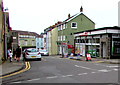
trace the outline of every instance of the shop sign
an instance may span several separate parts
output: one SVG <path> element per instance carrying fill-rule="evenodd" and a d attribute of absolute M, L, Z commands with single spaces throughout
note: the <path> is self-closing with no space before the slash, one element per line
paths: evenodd
<path fill-rule="evenodd" d="M 75 46 L 71 45 L 68 45 L 68 48 L 73 48 Z"/>
<path fill-rule="evenodd" d="M 84 32 L 79 35 L 81 36 L 87 36 L 91 33 L 89 32 Z"/>
<path fill-rule="evenodd" d="M 67 45 L 67 43 L 62 43 L 62 45 Z"/>

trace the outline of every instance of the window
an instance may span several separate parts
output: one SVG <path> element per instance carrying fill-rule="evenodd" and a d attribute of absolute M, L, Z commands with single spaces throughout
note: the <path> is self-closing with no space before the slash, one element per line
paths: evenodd
<path fill-rule="evenodd" d="M 77 23 L 76 22 L 72 22 L 71 24 L 71 28 L 77 28 Z"/>
<path fill-rule="evenodd" d="M 63 41 L 65 41 L 66 37 L 67 36 L 63 36 Z"/>
<path fill-rule="evenodd" d="M 65 29 L 65 24 L 63 24 L 63 29 Z"/>
<path fill-rule="evenodd" d="M 60 41 L 60 36 L 58 36 L 58 41 Z"/>
<path fill-rule="evenodd" d="M 26 39 L 24 44 L 26 47 L 28 43 Z"/>
<path fill-rule="evenodd" d="M 58 26 L 58 31 L 62 30 L 61 29 L 61 25 Z"/>
<path fill-rule="evenodd" d="M 63 38 L 62 35 L 60 39 L 61 39 L 62 42 Z"/>

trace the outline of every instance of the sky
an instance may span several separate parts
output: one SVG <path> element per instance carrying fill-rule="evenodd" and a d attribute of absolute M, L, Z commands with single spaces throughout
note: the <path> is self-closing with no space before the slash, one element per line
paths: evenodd
<path fill-rule="evenodd" d="M 59 21 L 63 21 L 68 18 L 68 14 L 73 15 L 80 12 L 80 8 L 82 5 L 83 9 L 83 13 L 94 22 L 95 22 L 96 25 L 95 26 L 96 30 L 98 28 L 113 26 L 118 26 L 118 3 L 120 0 L 3 0 L 4 8 L 8 8 L 10 19 L 10 26 L 11 26 L 13 30 L 21 30 L 26 31 L 35 32 L 39 34 L 45 31 L 43 30 L 45 29 Z"/>

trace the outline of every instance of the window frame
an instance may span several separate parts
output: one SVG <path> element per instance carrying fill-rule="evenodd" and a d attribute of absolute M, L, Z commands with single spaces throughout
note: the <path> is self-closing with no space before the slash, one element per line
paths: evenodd
<path fill-rule="evenodd" d="M 77 28 L 77 26 L 77 22 L 73 22 L 71 22 L 71 28 Z M 76 27 L 73 27 L 73 24 L 75 23 L 76 25 Z"/>

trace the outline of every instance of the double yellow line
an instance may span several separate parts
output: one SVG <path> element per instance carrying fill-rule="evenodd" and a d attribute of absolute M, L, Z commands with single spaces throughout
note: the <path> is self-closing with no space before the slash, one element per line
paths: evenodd
<path fill-rule="evenodd" d="M 0 78 L 4 78 L 8 77 L 19 74 L 26 71 L 30 69 L 31 67 L 29 62 L 25 62 L 26 67 L 24 67 L 26 68 L 17 72 L 13 73 L 0 77 Z"/>

